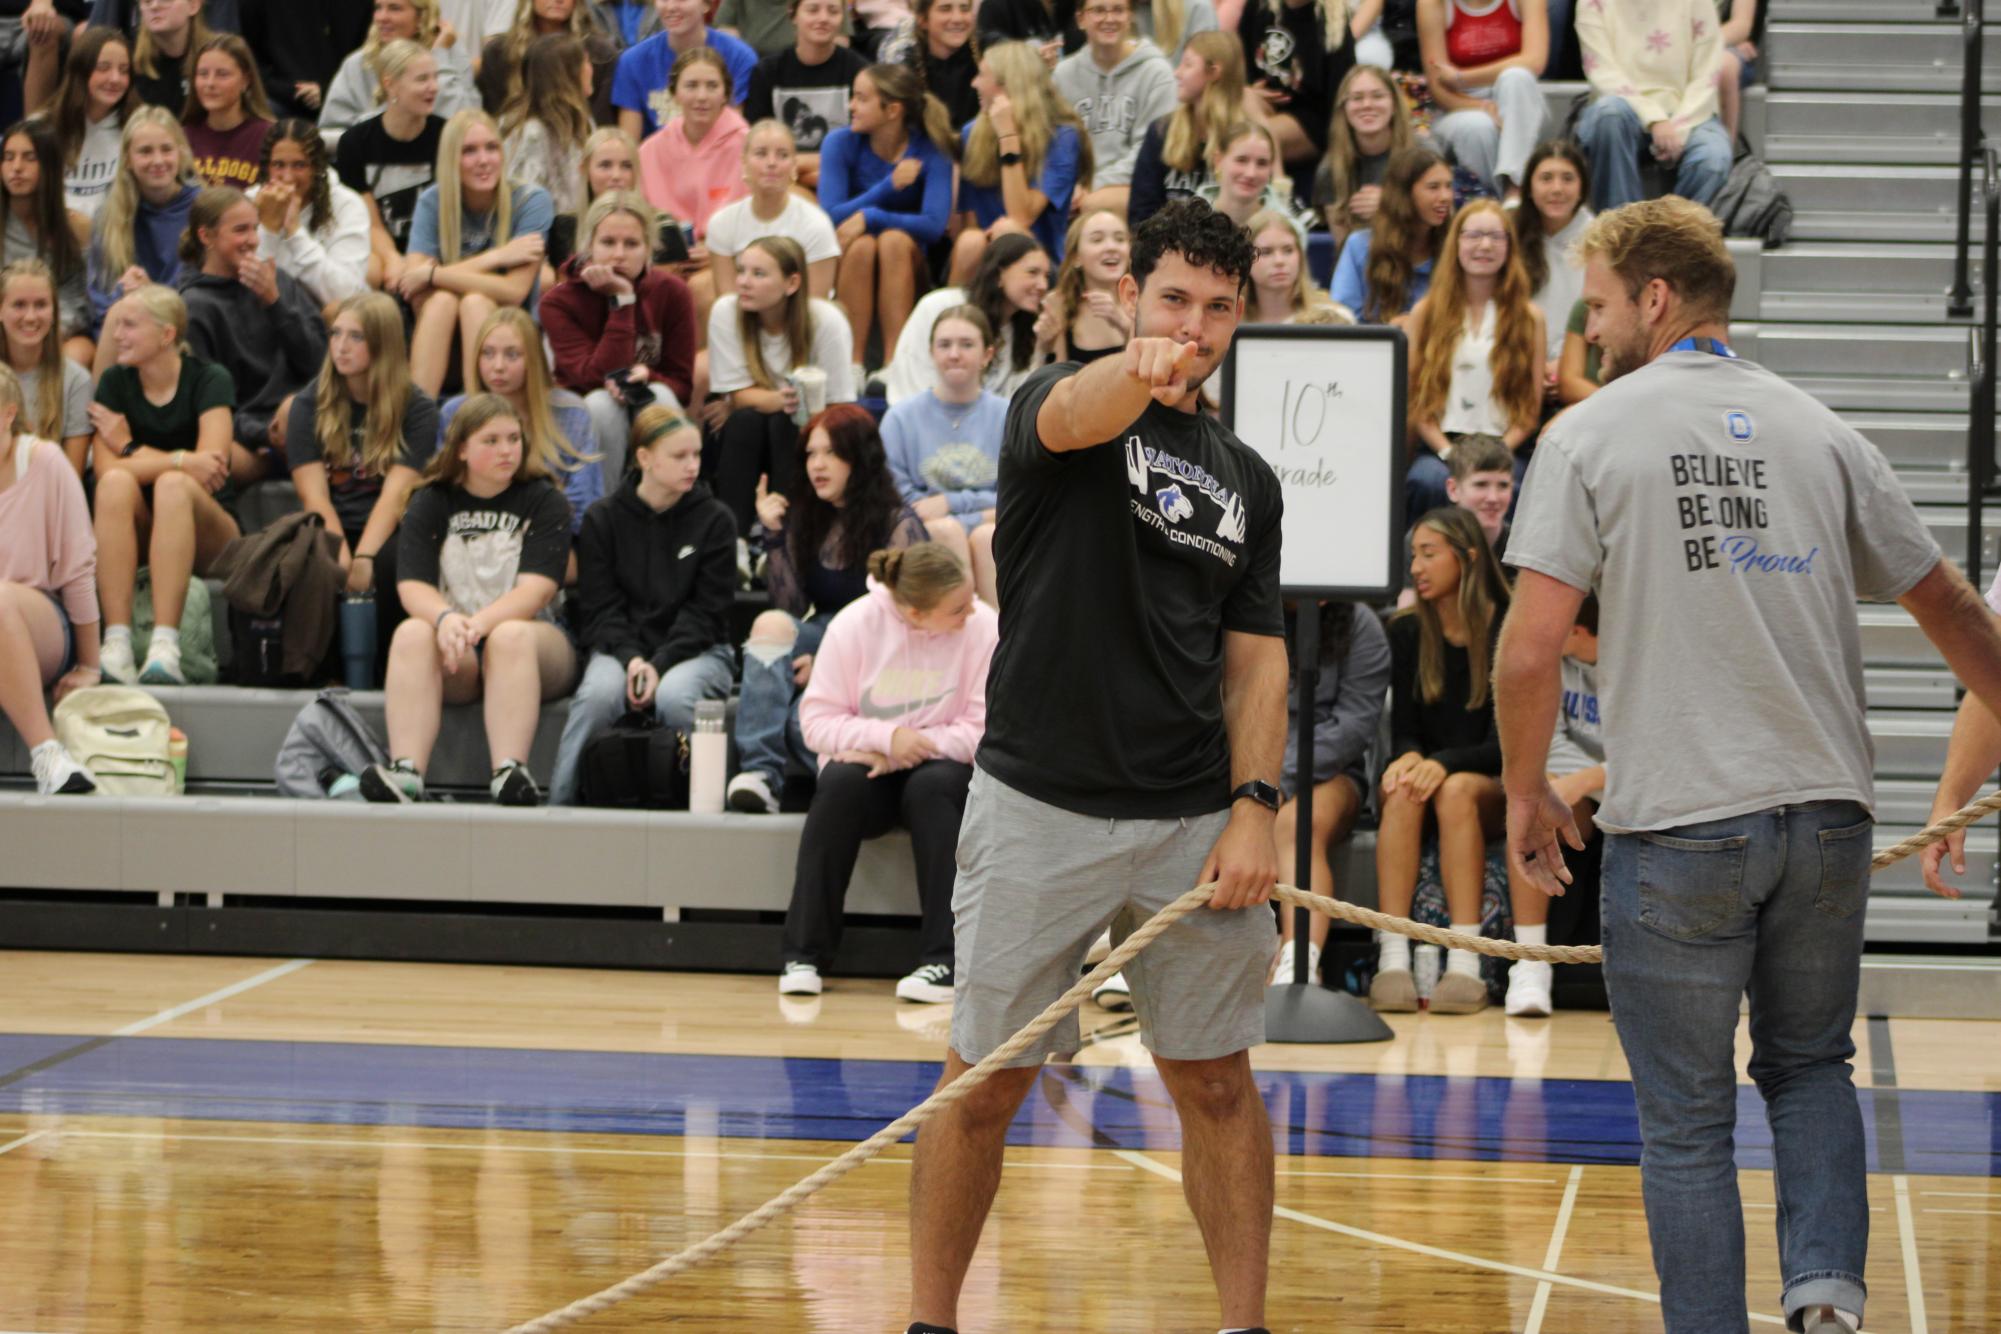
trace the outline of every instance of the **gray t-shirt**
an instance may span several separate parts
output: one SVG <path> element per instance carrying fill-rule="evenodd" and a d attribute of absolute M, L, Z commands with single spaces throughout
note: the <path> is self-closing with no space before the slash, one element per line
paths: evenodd
<path fill-rule="evenodd" d="M 1895 600 L 1933 569 L 1942 555 L 1879 451 L 1819 403 L 1760 366 L 1699 351 L 1671 352 L 1573 407 L 1543 432 L 1527 476 L 1505 559 L 1600 596 L 1600 693 L 1609 790 L 1597 822 L 1615 832 L 1665 829 L 1810 800 L 1874 801 L 1855 600 Z"/>
<path fill-rule="evenodd" d="M 1597 665 L 1566 657 L 1562 660 L 1562 698 L 1557 727 L 1550 746 L 1546 769 L 1552 776 L 1563 777 L 1604 764 L 1604 751 Z"/>
<path fill-rule="evenodd" d="M 66 357 L 61 361 L 62 438 L 89 436 L 93 433 L 88 411 L 94 396 L 94 388 L 89 373 Z M 23 420 L 32 421 L 38 410 L 40 369 L 19 374 L 25 407 Z"/>

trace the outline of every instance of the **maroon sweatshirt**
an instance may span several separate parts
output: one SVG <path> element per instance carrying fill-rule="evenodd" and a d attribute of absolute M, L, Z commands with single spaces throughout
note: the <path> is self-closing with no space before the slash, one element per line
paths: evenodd
<path fill-rule="evenodd" d="M 656 378 L 665 382 L 685 406 L 690 401 L 696 342 L 695 306 L 688 288 L 679 277 L 654 266 L 638 282 L 635 302 L 621 308 L 579 279 L 583 257 L 578 256 L 564 267 L 564 280 L 543 296 L 538 313 L 554 356 L 553 376 L 561 386 L 583 395 L 604 386 L 604 380 L 636 365 L 645 364 Z"/>

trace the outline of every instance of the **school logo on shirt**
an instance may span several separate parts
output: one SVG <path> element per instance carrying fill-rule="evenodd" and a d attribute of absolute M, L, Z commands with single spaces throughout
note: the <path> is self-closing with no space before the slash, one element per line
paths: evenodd
<path fill-rule="evenodd" d="M 1755 438 L 1755 427 L 1750 414 L 1740 409 L 1732 409 L 1724 413 L 1723 420 L 1727 435 L 1732 442 L 1739 445 L 1751 443 Z"/>
<path fill-rule="evenodd" d="M 1160 513 L 1171 523 L 1178 523 L 1194 514 L 1194 507 L 1186 498 L 1178 485 L 1171 485 L 1155 492 Z"/>
<path fill-rule="evenodd" d="M 1125 459 L 1129 483 L 1140 494 L 1129 501 L 1134 516 L 1176 544 L 1202 550 L 1233 569 L 1240 553 L 1232 548 L 1246 541 L 1247 517 L 1243 499 L 1205 469 L 1143 443 L 1136 434 L 1126 441 Z M 1184 486 L 1211 501 L 1219 511 L 1215 539 L 1185 531 L 1177 525 L 1194 516 L 1196 508 Z M 1157 474 L 1168 478 L 1169 485 L 1155 490 L 1151 478 Z"/>
<path fill-rule="evenodd" d="M 1256 63 L 1259 70 L 1267 76 L 1288 87 L 1297 86 L 1297 77 L 1291 67 L 1296 48 L 1296 41 L 1290 32 L 1278 25 L 1268 28 L 1257 52 Z"/>

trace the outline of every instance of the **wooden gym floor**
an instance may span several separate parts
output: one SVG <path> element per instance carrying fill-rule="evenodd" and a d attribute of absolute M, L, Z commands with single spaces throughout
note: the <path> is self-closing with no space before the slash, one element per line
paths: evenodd
<path fill-rule="evenodd" d="M 934 1080 L 948 1012 L 896 1003 L 883 982 L 836 982 L 821 1001 L 780 1003 L 770 977 L 304 961 L 0 952 L 0 1331 L 497 1330 L 609 1284 L 743 1214 L 921 1098 Z M 1660 1328 L 1640 1203 L 1632 1096 L 1608 1016 L 1565 1012 L 1544 1023 L 1489 1014 L 1395 1017 L 1396 1042 L 1348 1047 L 1266 1047 L 1255 1053 L 1280 1152 L 1269 1322 L 1274 1331 L 1628 1331 Z M 1087 1044 L 1072 1063 L 1047 1068 L 1015 1129 L 1000 1198 L 966 1291 L 961 1325 L 973 1331 L 1214 1331 L 1218 1322 L 1198 1237 L 1180 1196 L 1176 1126 L 1127 1019 L 1086 1007 Z M 1947 1331 L 2001 1328 L 2001 1023 L 1859 1021 L 1857 1075 L 1871 1137 L 1870 1330 Z M 709 1265 L 579 1328 L 899 1332 L 906 1316 L 905 1145 Z M 1757 1328 L 1779 1327 L 1768 1142 L 1755 1093 L 1745 1085 L 1737 1134 L 1750 1250 L 1747 1304 Z"/>

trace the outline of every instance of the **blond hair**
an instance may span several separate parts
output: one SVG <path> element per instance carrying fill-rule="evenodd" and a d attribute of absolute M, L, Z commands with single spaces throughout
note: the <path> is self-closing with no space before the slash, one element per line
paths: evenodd
<path fill-rule="evenodd" d="M 17 374 L 10 366 L 0 363 L 0 409 L 10 406 L 16 410 L 15 421 L 8 426 L 8 443 L 12 444 L 12 437 L 21 431 L 20 413 L 24 405 L 24 392 Z M 27 431 L 31 435 L 38 434 L 33 431 Z"/>
<path fill-rule="evenodd" d="M 376 80 L 374 95 L 378 102 L 386 102 L 388 98 L 388 84 L 400 77 L 417 58 L 429 56 L 436 61 L 435 53 L 424 45 L 409 39 L 397 39 L 382 46 L 366 67 L 374 73 Z"/>
<path fill-rule="evenodd" d="M 383 50 L 399 41 L 413 40 L 427 51 L 437 43 L 441 22 L 437 0 L 402 0 L 416 12 L 418 36 L 414 39 L 395 39 L 385 44 L 373 22 L 361 49 L 364 68 L 376 68 L 377 57 Z"/>
<path fill-rule="evenodd" d="M 475 341 L 475 373 L 481 390 L 487 391 L 482 372 L 477 370 L 477 354 L 493 334 L 503 328 L 511 329 L 522 344 L 525 368 L 520 415 L 525 435 L 529 436 L 527 453 L 539 460 L 539 466 L 546 472 L 574 472 L 587 463 L 595 463 L 601 455 L 582 453 L 564 436 L 554 416 L 550 401 L 555 389 L 543 349 L 541 330 L 521 307 L 503 307 L 494 311 L 482 324 Z"/>
<path fill-rule="evenodd" d="M 605 220 L 619 214 L 629 215 L 639 222 L 649 250 L 648 259 L 650 263 L 652 246 L 656 243 L 659 224 L 657 212 L 638 190 L 615 191 L 605 193 L 589 204 L 577 229 L 575 241 L 576 252 L 586 263 L 597 231 Z"/>
<path fill-rule="evenodd" d="M 1333 304 L 1328 294 L 1317 286 L 1310 277 L 1306 245 L 1300 236 L 1296 220 L 1278 209 L 1264 208 L 1253 214 L 1243 228 L 1255 248 L 1259 236 L 1271 227 L 1283 228 L 1294 240 L 1299 252 L 1299 262 L 1293 283 L 1287 293 L 1288 309 L 1295 318 L 1302 317 L 1316 306 Z"/>
<path fill-rule="evenodd" d="M 7 288 L 17 280 L 38 281 L 46 285 L 49 293 L 51 322 L 36 359 L 38 379 L 36 402 L 31 409 L 23 403 L 32 433 L 54 442 L 63 438 L 63 360 L 58 291 L 52 271 L 41 259 L 25 258 L 0 268 L 0 304 L 4 304 Z M 0 368 L 11 358 L 0 356 Z M 16 381 L 17 395 L 21 388 Z"/>
<path fill-rule="evenodd" d="M 811 295 L 805 287 L 807 263 L 802 246 L 790 237 L 773 235 L 753 240 L 744 250 L 759 249 L 776 262 L 783 277 L 800 279 L 800 287 L 786 297 L 782 324 L 786 336 L 792 368 L 810 361 L 812 345 Z M 778 389 L 781 373 L 775 373 L 765 365 L 761 342 L 762 326 L 759 314 L 738 305 L 738 329 L 746 369 L 756 385 L 769 389 Z"/>
<path fill-rule="evenodd" d="M 597 128 L 584 142 L 578 169 L 581 175 L 581 187 L 577 196 L 579 202 L 575 214 L 574 236 L 586 235 L 585 224 L 596 197 L 590 182 L 590 165 L 600 148 L 608 143 L 619 142 L 626 149 L 633 171 L 634 184 L 630 192 L 638 194 L 638 146 L 630 134 L 614 126 Z"/>
<path fill-rule="evenodd" d="M 136 264 L 136 215 L 142 196 L 138 181 L 130 165 L 131 146 L 138 131 L 149 128 L 165 130 L 173 139 L 179 156 L 178 182 L 184 186 L 194 183 L 192 153 L 180 121 L 167 109 L 151 105 L 138 108 L 128 117 L 122 130 L 118 170 L 110 190 L 94 221 L 95 243 L 103 264 L 102 273 L 115 277 Z"/>
<path fill-rule="evenodd" d="M 1656 279 L 1664 281 L 1677 293 L 1690 315 L 1707 322 L 1726 323 L 1734 293 L 1736 270 L 1724 242 L 1722 225 L 1706 207 L 1677 196 L 1667 196 L 1598 213 L 1574 248 L 1575 257 L 1584 262 L 1600 258 L 1619 277 L 1634 300 L 1645 285 Z"/>
<path fill-rule="evenodd" d="M 904 548 L 881 549 L 869 554 L 866 571 L 876 582 L 889 590 L 896 601 L 920 613 L 930 611 L 946 596 L 963 585 L 968 577 L 967 571 L 954 552 L 936 541 L 921 541 Z"/>
<path fill-rule="evenodd" d="M 455 112 L 441 133 L 435 172 L 435 185 L 439 193 L 438 240 L 440 262 L 449 265 L 461 261 L 464 211 L 461 155 L 465 138 L 475 124 L 486 127 L 500 141 L 499 128 L 491 116 L 476 107 Z M 503 144 L 500 182 L 496 186 L 494 245 L 504 244 L 511 234 L 513 181 L 509 178 Z"/>
<path fill-rule="evenodd" d="M 329 471 L 356 466 L 379 478 L 385 476 L 398 459 L 411 385 L 403 323 L 396 300 L 383 292 L 365 292 L 342 301 L 334 318 L 352 314 L 360 325 L 371 358 L 365 376 L 365 429 L 360 459 L 350 458 L 353 402 L 345 377 L 336 370 L 330 353 L 318 377 L 315 399 L 315 434 L 321 446 L 323 463 Z"/>
<path fill-rule="evenodd" d="M 1161 150 L 1162 163 L 1176 171 L 1191 172 L 1203 163 L 1207 139 L 1242 113 L 1246 82 L 1246 67 L 1241 43 L 1234 33 L 1207 31 L 1190 36 L 1186 49 L 1195 52 L 1214 72 L 1214 78 L 1194 103 L 1178 104 L 1170 115 Z"/>
<path fill-rule="evenodd" d="M 185 338 L 189 320 L 188 310 L 184 300 L 173 288 L 157 283 L 147 283 L 121 298 L 113 306 L 131 301 L 160 325 L 173 331 L 176 337 L 178 353 L 185 357 L 193 354 Z"/>
<path fill-rule="evenodd" d="M 1035 47 L 1025 42 L 1003 42 L 989 48 L 981 60 L 1001 85 L 1012 107 L 1027 180 L 1037 182 L 1049 146 L 1062 126 L 1070 126 L 1079 140 L 1077 181 L 1088 187 L 1094 172 L 1092 141 L 1070 103 L 1054 88 L 1048 69 Z M 1001 178 L 999 137 L 984 110 L 976 118 L 967 142 L 962 177 L 979 188 L 997 186 Z"/>

